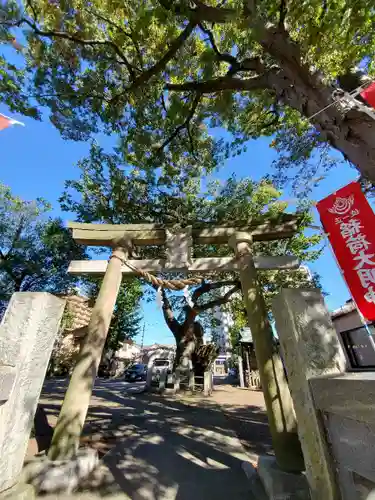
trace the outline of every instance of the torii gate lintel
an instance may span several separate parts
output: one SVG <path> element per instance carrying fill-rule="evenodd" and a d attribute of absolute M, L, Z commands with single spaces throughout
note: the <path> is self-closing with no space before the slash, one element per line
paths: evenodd
<path fill-rule="evenodd" d="M 276 221 L 267 221 L 234 227 L 196 227 L 176 228 L 168 226 L 163 227 L 157 224 L 133 224 L 125 225 L 69 223 L 68 227 L 73 228 L 73 238 L 79 243 L 89 246 L 99 245 L 113 247 L 117 246 L 122 237 L 131 242 L 134 246 L 165 245 L 166 252 L 166 259 L 157 259 L 129 260 L 131 267 L 122 266 L 122 273 L 126 275 L 135 273 L 131 268 L 135 267 L 142 271 L 159 273 L 163 271 L 178 272 L 201 273 L 215 271 L 233 271 L 238 270 L 238 262 L 236 257 L 216 257 L 192 259 L 192 248 L 194 243 L 201 244 L 227 244 L 230 238 L 235 234 L 249 234 L 253 241 L 264 241 L 291 237 L 298 229 L 298 218 L 286 213 Z M 254 256 L 254 264 L 257 269 L 293 269 L 299 266 L 299 260 L 292 256 Z M 68 272 L 75 275 L 88 275 L 95 276 L 105 274 L 107 267 L 107 261 L 71 261 Z"/>

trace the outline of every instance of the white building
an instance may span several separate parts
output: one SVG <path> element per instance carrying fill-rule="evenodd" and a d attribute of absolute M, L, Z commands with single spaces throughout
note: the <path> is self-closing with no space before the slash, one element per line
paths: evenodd
<path fill-rule="evenodd" d="M 215 375 L 226 375 L 228 371 L 228 365 L 227 361 L 231 355 L 230 328 L 234 323 L 232 315 L 228 312 L 218 307 L 212 312 L 214 317 L 217 322 L 217 326 L 214 327 L 211 333 L 212 337 L 219 348 L 219 354 L 215 361 L 214 370 Z"/>
<path fill-rule="evenodd" d="M 225 356 L 229 357 L 231 352 L 230 333 L 230 329 L 234 323 L 232 315 L 228 311 L 224 311 L 218 307 L 214 309 L 213 316 L 217 321 L 219 325 L 215 326 L 212 332 L 212 337 L 214 338 L 220 349 L 219 356 Z"/>
<path fill-rule="evenodd" d="M 136 360 L 139 356 L 141 352 L 141 350 L 140 346 L 136 344 L 131 340 L 125 340 L 122 345 L 121 348 L 116 351 L 115 355 L 116 359 L 123 361 L 131 361 Z"/>
<path fill-rule="evenodd" d="M 170 344 L 158 344 L 156 343 L 149 346 L 144 346 L 141 351 L 138 358 L 139 362 L 144 364 L 149 365 L 156 359 L 168 359 L 174 361 L 176 349 L 176 345 Z"/>

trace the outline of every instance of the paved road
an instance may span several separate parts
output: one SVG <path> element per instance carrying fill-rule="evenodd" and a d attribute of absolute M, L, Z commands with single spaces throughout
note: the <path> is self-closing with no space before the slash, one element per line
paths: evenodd
<path fill-rule="evenodd" d="M 99 380 L 95 386 L 84 434 L 91 444 L 95 443 L 103 446 L 102 451 L 106 452 L 101 465 L 82 487 L 82 491 L 71 498 L 93 499 L 102 498 L 124 500 L 244 500 L 253 500 L 247 479 L 242 469 L 242 462 L 250 459 L 231 424 L 231 412 L 246 406 L 241 399 L 250 397 L 249 393 L 223 385 L 218 388 L 214 398 L 206 399 L 180 396 L 169 398 L 151 394 L 134 392 L 142 387 L 142 383 L 131 384 L 121 381 Z M 66 386 L 65 380 L 45 384 L 42 402 L 52 426 L 55 421 Z"/>

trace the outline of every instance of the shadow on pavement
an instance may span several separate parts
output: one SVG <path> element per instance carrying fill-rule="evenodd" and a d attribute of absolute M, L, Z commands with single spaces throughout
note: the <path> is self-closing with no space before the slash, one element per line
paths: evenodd
<path fill-rule="evenodd" d="M 258 406 L 223 405 L 197 398 L 164 397 L 145 393 L 134 395 L 124 393 L 124 384 L 120 382 L 99 382 L 94 389 L 94 397 L 90 408 L 82 442 L 103 451 L 109 451 L 104 457 L 101 465 L 80 488 L 82 492 L 95 492 L 97 497 L 129 498 L 133 500 L 207 500 L 211 499 L 220 500 L 252 499 L 247 480 L 242 468 L 242 462 L 248 458 L 241 443 L 247 451 L 254 454 L 271 452 L 270 440 L 266 416 Z M 65 389 L 64 383 L 46 383 L 43 395 L 42 406 L 49 419 L 55 418 L 58 414 Z"/>

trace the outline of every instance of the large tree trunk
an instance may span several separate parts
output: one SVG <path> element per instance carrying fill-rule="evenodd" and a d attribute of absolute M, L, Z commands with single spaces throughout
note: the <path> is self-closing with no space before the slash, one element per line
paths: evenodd
<path fill-rule="evenodd" d="M 196 321 L 192 318 L 187 318 L 185 322 L 182 326 L 178 335 L 175 335 L 177 345 L 175 363 L 174 362 L 175 368 L 182 370 L 188 370 L 193 362 L 193 354 L 198 347 L 203 344 L 203 330 L 199 322 Z"/>
<path fill-rule="evenodd" d="M 178 369 L 181 371 L 188 370 L 192 366 L 195 376 L 203 376 L 204 372 L 208 370 L 218 354 L 218 348 L 213 344 L 203 345 L 203 329 L 201 325 L 197 320 L 188 325 L 176 342 L 177 343 L 176 356 L 174 365 L 174 369 Z"/>
<path fill-rule="evenodd" d="M 281 69 L 269 72 L 269 84 L 280 102 L 297 110 L 304 116 L 308 118 L 312 117 L 311 122 L 321 134 L 322 138 L 343 154 L 345 158 L 355 165 L 363 176 L 375 183 L 375 121 L 362 109 L 366 109 L 362 103 L 352 107 L 342 102 L 332 105 L 334 98 L 333 93 L 336 87 L 325 84 L 320 74 L 312 71 L 303 61 L 299 48 L 289 37 L 286 31 L 277 27 L 264 31 L 260 38 L 260 42 L 265 50 L 277 61 Z"/>

